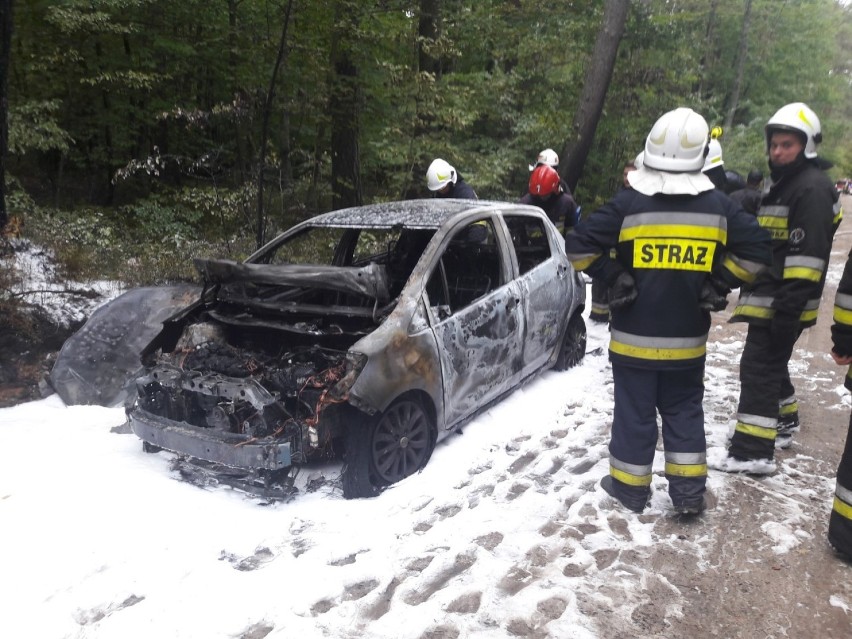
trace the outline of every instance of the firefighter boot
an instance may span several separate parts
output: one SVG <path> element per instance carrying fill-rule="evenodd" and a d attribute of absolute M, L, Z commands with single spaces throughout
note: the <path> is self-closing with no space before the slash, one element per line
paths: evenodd
<path fill-rule="evenodd" d="M 778 428 L 775 440 L 775 447 L 779 449 L 787 449 L 791 447 L 792 443 L 793 434 L 799 431 L 800 426 L 798 412 L 780 413 L 778 420 Z"/>
<path fill-rule="evenodd" d="M 617 500 L 622 505 L 629 510 L 636 513 L 642 513 L 651 498 L 651 493 L 650 489 L 642 490 L 632 489 L 626 485 L 614 479 L 611 475 L 606 475 L 601 479 L 600 484 L 604 491 Z"/>

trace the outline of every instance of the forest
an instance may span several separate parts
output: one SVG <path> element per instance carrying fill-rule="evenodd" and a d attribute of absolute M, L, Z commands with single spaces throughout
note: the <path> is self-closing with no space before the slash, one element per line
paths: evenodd
<path fill-rule="evenodd" d="M 526 190 L 529 163 L 547 146 L 561 154 L 561 170 L 586 215 L 618 189 L 622 164 L 641 151 L 647 131 L 661 113 L 682 105 L 702 113 L 711 126 L 721 125 L 725 167 L 743 173 L 766 166 L 763 125 L 785 103 L 804 100 L 821 117 L 824 141 L 819 153 L 834 163 L 833 180 L 852 175 L 850 8 L 839 0 L 129 0 L 0 0 L 0 111 L 1 220 L 9 222 L 6 233 L 32 239 L 54 251 L 67 277 L 112 277 L 133 285 L 164 283 L 191 276 L 191 255 L 214 254 L 238 259 L 297 220 L 341 206 L 426 196 L 424 170 L 435 156 L 448 160 L 484 199 L 515 200 Z"/>

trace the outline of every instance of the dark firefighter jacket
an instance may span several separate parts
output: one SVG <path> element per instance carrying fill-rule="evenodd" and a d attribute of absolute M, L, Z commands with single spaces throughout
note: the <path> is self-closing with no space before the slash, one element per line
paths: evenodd
<path fill-rule="evenodd" d="M 837 479 L 829 524 L 828 535 L 831 544 L 846 555 L 852 556 L 852 418 L 850 424 L 845 446 L 837 472 Z M 831 330 L 834 350 L 837 354 L 845 356 L 852 355 L 852 252 L 850 252 L 836 293 L 834 311 L 834 322 Z M 845 388 L 852 390 L 852 367 L 850 367 L 845 380 Z"/>
<path fill-rule="evenodd" d="M 711 277 L 725 288 L 733 288 L 753 278 L 764 265 L 770 263 L 770 239 L 766 231 L 759 227 L 754 216 L 748 214 L 729 198 L 716 189 L 693 196 L 659 195 L 650 197 L 632 189 L 624 189 L 577 227 L 576 232 L 566 237 L 566 251 L 575 268 L 586 271 L 611 286 L 621 272 L 628 271 L 635 279 L 638 297 L 630 306 L 612 312 L 610 356 L 614 363 L 660 369 L 684 368 L 703 364 L 710 321 L 709 312 L 699 307 L 703 287 Z M 612 246 L 617 250 L 615 258 L 609 257 Z"/>
<path fill-rule="evenodd" d="M 831 331 L 834 352 L 842 356 L 852 355 L 852 252 L 850 252 L 840 281 L 836 293 L 833 315 L 833 323 Z M 852 367 L 849 368 L 844 384 L 846 388 L 852 390 Z"/>
<path fill-rule="evenodd" d="M 523 204 L 529 204 L 542 208 L 549 218 L 560 231 L 566 231 L 574 227 L 577 221 L 576 217 L 577 206 L 575 200 L 567 193 L 561 192 L 545 199 L 528 193 L 520 198 L 519 202 Z"/>
<path fill-rule="evenodd" d="M 772 239 L 772 266 L 758 275 L 752 283 L 744 285 L 730 322 L 743 321 L 760 325 L 769 325 L 776 312 L 799 317 L 801 327 L 807 327 L 815 324 L 829 260 L 833 236 L 842 216 L 838 196 L 826 173 L 807 161 L 798 172 L 783 177 L 772 185 L 761 201 L 757 216 L 759 224 L 770 232 Z"/>

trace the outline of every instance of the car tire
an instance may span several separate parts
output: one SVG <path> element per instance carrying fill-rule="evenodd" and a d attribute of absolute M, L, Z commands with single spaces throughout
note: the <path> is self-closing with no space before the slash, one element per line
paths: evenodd
<path fill-rule="evenodd" d="M 375 496 L 386 486 L 397 482 L 421 470 L 429 460 L 435 443 L 435 427 L 433 418 L 420 401 L 411 397 L 404 397 L 394 401 L 385 411 L 371 418 L 347 426 L 344 466 L 342 472 L 343 496 L 348 499 Z"/>
<path fill-rule="evenodd" d="M 580 363 L 584 357 L 587 343 L 587 335 L 586 326 L 583 318 L 578 310 L 570 319 L 563 338 L 554 368 L 559 371 L 563 371 L 573 367 Z"/>

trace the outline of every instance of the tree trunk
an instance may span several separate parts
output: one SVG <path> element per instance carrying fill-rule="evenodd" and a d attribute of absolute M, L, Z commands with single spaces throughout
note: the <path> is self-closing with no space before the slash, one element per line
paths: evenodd
<path fill-rule="evenodd" d="M 440 75 L 440 60 L 434 56 L 430 48 L 435 46 L 440 34 L 441 29 L 440 0 L 420 0 L 420 13 L 418 25 L 418 61 L 419 71 L 435 74 L 436 80 Z"/>
<path fill-rule="evenodd" d="M 360 171 L 359 142 L 359 91 L 357 67 L 352 59 L 352 43 L 350 39 L 357 23 L 355 3 L 342 1 L 337 3 L 331 57 L 333 73 L 329 106 L 331 121 L 332 191 L 332 204 L 334 209 L 361 205 L 363 201 Z"/>
<path fill-rule="evenodd" d="M 734 84 L 731 92 L 729 106 L 724 124 L 724 130 L 728 130 L 732 125 L 737 109 L 743 81 L 745 63 L 748 55 L 748 40 L 750 28 L 750 24 L 752 0 L 745 0 L 745 7 L 743 20 L 738 47 L 736 69 L 736 75 Z"/>
<path fill-rule="evenodd" d="M 697 95 L 704 97 L 705 86 L 704 81 L 708 67 L 712 67 L 715 62 L 716 54 L 714 49 L 715 45 L 716 11 L 717 13 L 718 0 L 712 0 L 710 4 L 710 10 L 708 16 L 708 20 L 703 44 L 702 55 L 699 66 L 699 82 L 697 88 Z"/>
<path fill-rule="evenodd" d="M 5 186 L 5 174 L 8 145 L 8 73 L 11 54 L 12 17 L 12 0 L 0 0 L 0 232 L 9 220 L 5 200 L 6 191 Z"/>
<path fill-rule="evenodd" d="M 420 0 L 420 9 L 417 46 L 418 56 L 418 72 L 422 74 L 427 73 L 433 75 L 436 82 L 442 74 L 440 58 L 434 53 L 442 31 L 441 0 Z M 422 77 L 416 84 L 419 88 L 415 98 L 415 115 L 414 126 L 409 145 L 409 162 L 407 168 L 407 177 L 399 195 L 401 199 L 412 199 L 422 195 L 422 177 L 427 169 L 423 164 L 423 157 L 412 152 L 417 146 L 415 141 L 422 139 L 428 134 L 431 124 L 431 119 L 423 109 L 424 94 L 424 86 L 431 86 L 429 82 L 422 81 Z"/>
<path fill-rule="evenodd" d="M 585 79 L 577 111 L 573 121 L 573 136 L 565 143 L 560 164 L 560 175 L 574 191 L 581 176 L 583 168 L 591 147 L 611 80 L 619 45 L 625 29 L 626 21 L 630 6 L 630 0 L 606 0 L 603 22 L 597 36 L 591 60 L 585 74 Z"/>
<path fill-rule="evenodd" d="M 257 196 L 256 243 L 258 248 L 265 243 L 266 217 L 264 210 L 264 193 L 266 149 L 269 132 L 269 125 L 278 74 L 286 53 L 286 40 L 293 1 L 289 0 L 286 7 L 277 56 L 271 76 L 262 115 L 262 123 L 257 172 Z"/>

